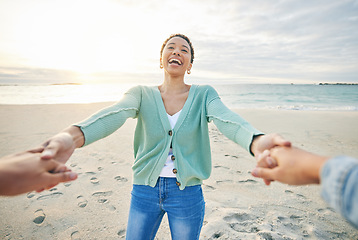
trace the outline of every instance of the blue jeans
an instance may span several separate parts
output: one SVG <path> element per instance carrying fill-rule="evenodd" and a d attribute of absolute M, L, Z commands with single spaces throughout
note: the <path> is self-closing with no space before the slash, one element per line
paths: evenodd
<path fill-rule="evenodd" d="M 144 185 L 133 185 L 132 196 L 126 235 L 126 240 L 135 240 L 154 239 L 160 224 L 165 213 L 167 213 L 172 239 L 189 240 L 199 239 L 201 229 L 204 217 L 205 209 L 205 205 L 201 185 L 187 187 L 181 191 L 176 184 L 176 178 L 160 178 L 154 188 Z"/>

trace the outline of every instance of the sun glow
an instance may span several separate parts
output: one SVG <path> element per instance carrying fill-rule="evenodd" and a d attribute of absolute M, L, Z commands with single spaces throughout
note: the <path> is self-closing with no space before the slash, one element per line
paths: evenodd
<path fill-rule="evenodd" d="M 91 82 L 91 83 L 121 81 L 156 79 L 161 72 L 159 65 L 161 43 L 171 34 L 181 32 L 186 34 L 187 23 L 184 21 L 179 23 L 167 20 L 173 13 L 165 9 L 177 8 L 177 4 L 169 2 L 155 3 L 151 1 L 142 1 L 134 3 L 130 1 L 104 0 L 99 1 L 89 0 L 34 0 L 30 1 L 22 0 L 13 0 L 3 4 L 0 10 L 0 29 L 1 33 L 0 66 L 6 67 L 5 71 L 13 71 L 10 75 L 20 79 L 30 79 L 34 81 L 71 81 L 84 83 Z M 186 13 L 186 17 L 194 15 L 183 5 L 181 11 Z"/>
<path fill-rule="evenodd" d="M 137 68 L 144 64 L 157 64 L 154 59 L 159 58 L 158 54 L 160 46 L 150 43 L 152 48 L 155 47 L 156 51 L 148 50 L 148 46 L 144 46 L 140 38 L 139 27 L 140 21 L 130 21 L 133 17 L 133 8 L 118 7 L 114 1 L 45 1 L 40 4 L 34 4 L 23 10 L 21 15 L 17 18 L 14 27 L 14 31 L 16 42 L 11 52 L 21 56 L 24 65 L 43 68 L 64 69 L 76 72 L 83 78 L 94 73 L 115 71 L 120 72 L 130 72 L 143 70 L 143 67 Z M 134 65 L 137 58 L 137 66 Z"/>

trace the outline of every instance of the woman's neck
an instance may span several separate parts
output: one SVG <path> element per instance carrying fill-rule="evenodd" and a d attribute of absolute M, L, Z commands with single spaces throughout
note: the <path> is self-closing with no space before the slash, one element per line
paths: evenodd
<path fill-rule="evenodd" d="M 159 87 L 160 92 L 182 93 L 186 92 L 189 90 L 190 86 L 184 83 L 184 76 L 173 77 L 171 76 L 165 76 L 164 79 L 163 83 Z"/>

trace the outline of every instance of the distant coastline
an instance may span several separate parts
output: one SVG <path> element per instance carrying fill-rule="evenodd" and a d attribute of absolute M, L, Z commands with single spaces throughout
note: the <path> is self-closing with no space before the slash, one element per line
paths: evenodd
<path fill-rule="evenodd" d="M 358 85 L 358 83 L 319 83 L 319 85 Z"/>
<path fill-rule="evenodd" d="M 54 83 L 49 85 L 82 85 L 82 83 L 73 83 L 69 82 L 71 83 Z"/>

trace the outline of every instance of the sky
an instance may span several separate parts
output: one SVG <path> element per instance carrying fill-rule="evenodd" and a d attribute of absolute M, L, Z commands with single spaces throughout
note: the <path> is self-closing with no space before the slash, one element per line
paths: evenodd
<path fill-rule="evenodd" d="M 54 83 L 69 82 L 90 83 L 139 82 L 137 83 L 162 82 L 164 72 L 159 68 L 160 48 L 165 39 L 173 33 L 181 33 L 187 35 L 192 41 L 196 53 L 191 74 L 186 76 L 186 81 L 194 83 L 298 83 L 340 82 L 358 83 L 358 0 L 249 0 L 184 0 L 180 1 L 146 0 L 131 1 L 127 0 L 1 0 L 0 5 L 0 83 Z"/>

